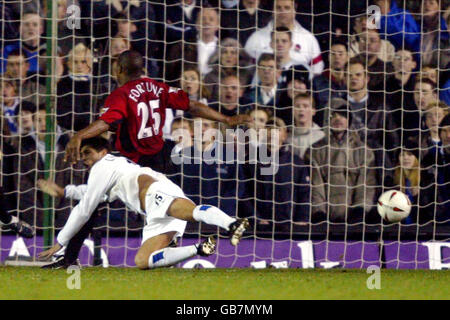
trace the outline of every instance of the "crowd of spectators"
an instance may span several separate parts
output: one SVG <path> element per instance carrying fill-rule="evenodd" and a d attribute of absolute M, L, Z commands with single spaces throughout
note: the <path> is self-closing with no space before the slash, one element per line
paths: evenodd
<path fill-rule="evenodd" d="M 450 29 L 450 0 L 385 0 L 351 1 L 347 7 L 338 1 L 256 0 L 225 1 L 217 0 L 120 1 L 116 0 L 57 0 L 57 46 L 49 53 L 47 0 L 8 1 L 0 2 L 0 101 L 2 120 L 2 184 L 16 203 L 22 218 L 38 226 L 42 225 L 43 196 L 35 182 L 44 176 L 46 156 L 51 150 L 56 155 L 51 175 L 61 184 L 81 183 L 87 174 L 80 165 L 74 168 L 60 160 L 68 137 L 97 118 L 107 95 L 117 87 L 117 55 L 128 49 L 139 51 L 146 59 L 145 75 L 186 90 L 191 99 L 200 101 L 226 115 L 249 113 L 255 121 L 250 127 L 257 134 L 240 141 L 236 132 L 229 140 L 224 126 L 204 119 L 194 119 L 186 112 L 167 110 L 163 138 L 174 141 L 173 161 L 178 160 L 179 173 L 173 177 L 194 201 L 218 206 L 229 214 L 250 217 L 256 230 L 290 232 L 293 226 L 326 221 L 333 223 L 381 223 L 376 211 L 376 199 L 384 190 L 397 189 L 407 194 L 413 205 L 412 213 L 403 224 L 450 224 Z M 67 216 L 70 202 L 56 201 L 61 224 Z M 380 8 L 380 19 L 375 19 L 367 9 L 372 4 Z M 67 9 L 74 5 L 81 18 L 73 25 L 73 12 Z M 47 132 L 46 119 L 53 119 L 53 132 Z M 275 161 L 277 170 L 267 174 L 273 166 Z M 48 118 L 46 105 L 53 111 Z M 44 142 L 51 135 L 53 144 Z"/>

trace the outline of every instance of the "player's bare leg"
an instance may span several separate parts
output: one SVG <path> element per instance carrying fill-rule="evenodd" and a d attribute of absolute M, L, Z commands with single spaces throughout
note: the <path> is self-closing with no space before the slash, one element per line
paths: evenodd
<path fill-rule="evenodd" d="M 169 247 L 176 233 L 177 232 L 168 232 L 153 237 L 146 240 L 141 247 L 135 257 L 135 264 L 140 269 L 144 269 L 162 267 L 166 267 L 174 265 L 198 254 L 203 256 L 212 255 L 215 251 L 215 241 L 213 237 L 210 237 L 203 242 L 195 245 L 175 248 Z"/>
<path fill-rule="evenodd" d="M 148 259 L 152 253 L 161 249 L 168 247 L 172 240 L 175 235 L 175 232 L 170 232 L 168 233 L 162 234 L 148 239 L 144 242 L 137 253 L 135 257 L 135 263 L 138 268 L 143 269 L 148 268 Z"/>
<path fill-rule="evenodd" d="M 166 214 L 175 218 L 186 221 L 193 221 L 202 222 L 220 227 L 228 231 L 232 245 L 236 246 L 240 241 L 245 230 L 249 227 L 249 223 L 246 218 L 240 219 L 236 219 L 229 216 L 217 207 L 210 205 L 202 205 L 196 206 L 191 200 L 184 198 L 175 198 L 168 208 Z M 139 193 L 139 197 L 142 209 L 146 212 L 146 202 L 147 192 L 151 186 L 156 190 L 165 188 L 164 187 L 161 182 L 157 181 L 148 175 L 142 175 L 138 177 Z M 160 186 L 155 185 L 157 184 L 161 184 Z"/>
<path fill-rule="evenodd" d="M 203 222 L 211 225 L 215 225 L 229 231 L 230 238 L 232 245 L 236 246 L 240 241 L 245 230 L 249 227 L 249 223 L 247 219 L 236 219 L 229 216 L 217 207 L 209 205 L 202 205 L 196 206 L 191 200 L 180 198 L 178 198 L 173 201 L 168 210 L 167 214 L 175 218 L 187 221 L 192 221 Z"/>

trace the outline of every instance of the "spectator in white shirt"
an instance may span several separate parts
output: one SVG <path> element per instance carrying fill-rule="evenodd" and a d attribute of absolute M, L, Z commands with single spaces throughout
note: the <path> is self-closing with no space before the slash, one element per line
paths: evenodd
<path fill-rule="evenodd" d="M 219 29 L 219 18 L 218 14 L 216 10 L 212 8 L 204 8 L 199 16 L 197 20 L 197 25 L 200 25 L 200 29 L 198 31 L 198 38 L 197 43 L 198 49 L 198 55 L 197 59 L 202 76 L 206 74 L 212 70 L 208 67 L 208 62 L 211 56 L 214 54 L 218 47 L 218 42 L 217 33 Z"/>
<path fill-rule="evenodd" d="M 264 28 L 254 32 L 246 42 L 245 49 L 250 56 L 257 60 L 262 53 L 268 52 L 272 52 L 271 45 L 271 32 L 279 27 L 287 27 L 292 33 L 292 40 L 293 44 L 291 50 L 291 57 L 295 64 L 302 64 L 310 67 L 313 74 L 321 74 L 324 68 L 324 63 L 322 59 L 319 43 L 313 34 L 301 26 L 295 19 L 295 0 L 274 0 L 274 19 Z"/>

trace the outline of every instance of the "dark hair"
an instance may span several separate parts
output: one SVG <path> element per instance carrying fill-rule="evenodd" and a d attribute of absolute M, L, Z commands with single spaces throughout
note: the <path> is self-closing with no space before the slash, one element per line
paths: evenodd
<path fill-rule="evenodd" d="M 263 53 L 263 55 L 262 53 L 258 59 L 257 63 L 258 67 L 262 61 L 272 61 L 270 60 L 276 61 L 276 59 L 274 55 L 275 54 L 269 53 Z"/>
<path fill-rule="evenodd" d="M 30 8 L 25 8 L 22 13 L 21 18 L 22 18 L 26 15 L 32 14 L 34 15 L 38 15 L 41 19 L 43 18 L 42 14 L 38 12 L 38 11 L 33 8 L 29 7 Z"/>
<path fill-rule="evenodd" d="M 102 137 L 98 136 L 96 137 L 95 137 L 83 140 L 80 148 L 86 147 L 84 146 L 90 147 L 99 152 L 105 149 L 109 152 L 111 148 L 108 140 Z"/>
<path fill-rule="evenodd" d="M 28 58 L 26 54 L 23 50 L 19 49 L 14 49 L 16 50 L 11 51 L 8 56 L 8 57 L 13 56 L 20 56 L 24 57 L 24 60 L 25 58 L 26 62 L 28 62 Z"/>
<path fill-rule="evenodd" d="M 121 12 L 120 12 L 115 15 L 113 17 L 114 20 L 128 20 L 128 19 L 127 15 Z"/>
<path fill-rule="evenodd" d="M 416 140 L 412 139 L 414 138 L 409 138 L 404 141 L 401 147 L 398 151 L 397 149 L 397 159 L 399 158 L 402 152 L 408 152 L 412 154 L 418 159 L 420 159 L 420 149 L 419 145 Z"/>
<path fill-rule="evenodd" d="M 240 86 L 244 86 L 243 81 L 245 80 L 241 78 L 243 77 L 240 77 L 238 73 L 232 73 L 230 74 L 229 74 L 223 77 L 221 77 L 221 81 L 220 84 L 222 84 L 223 83 L 225 79 L 230 78 L 234 78 L 238 79 Z"/>
<path fill-rule="evenodd" d="M 17 84 L 14 80 L 6 78 L 2 78 L 4 79 L 0 79 L 0 85 L 8 85 L 13 87 L 16 92 L 17 92 L 18 88 L 17 89 Z"/>
<path fill-rule="evenodd" d="M 439 136 L 440 136 L 444 127 L 450 126 L 450 114 L 447 114 L 442 120 L 439 125 Z"/>
<path fill-rule="evenodd" d="M 341 45 L 345 47 L 345 48 L 348 53 L 348 41 L 345 37 L 341 36 L 342 37 L 333 37 L 332 40 L 330 47 L 337 45 Z"/>
<path fill-rule="evenodd" d="M 432 87 L 433 93 L 437 88 L 437 86 L 435 82 L 430 79 L 423 77 L 419 76 L 415 82 L 414 86 L 415 86 L 420 83 L 423 83 L 428 84 Z"/>
<path fill-rule="evenodd" d="M 312 108 L 316 108 L 314 96 L 310 93 L 308 92 L 304 92 L 306 93 L 300 93 L 296 94 L 294 98 L 293 97 L 293 102 L 294 102 L 298 99 L 305 99 L 310 101 L 311 103 Z"/>
<path fill-rule="evenodd" d="M 36 105 L 34 103 L 27 101 L 21 101 L 20 107 L 20 111 L 26 111 L 34 114 L 36 111 Z M 18 107 L 17 109 L 19 109 Z"/>
<path fill-rule="evenodd" d="M 292 33 L 290 29 L 284 26 L 280 26 L 278 27 L 271 32 L 271 38 L 273 37 L 275 33 L 288 33 L 290 40 L 292 40 Z"/>
<path fill-rule="evenodd" d="M 287 84 L 294 80 L 297 80 L 305 84 L 308 89 L 309 89 L 311 85 L 311 81 L 309 80 L 310 76 L 310 72 L 305 66 L 301 65 L 296 65 L 287 70 L 283 71 L 282 75 L 286 77 L 286 84 Z"/>
<path fill-rule="evenodd" d="M 379 0 L 371 0 L 369 3 L 373 5 L 375 5 L 379 2 L 381 1 Z M 386 0 L 389 1 L 390 4 L 394 1 L 396 0 Z"/>
<path fill-rule="evenodd" d="M 348 69 L 349 66 L 355 64 L 359 64 L 363 66 L 363 68 L 367 74 L 367 67 L 365 62 L 362 57 L 362 56 L 357 55 L 359 56 L 355 56 L 351 58 L 347 64 L 346 68 Z"/>
<path fill-rule="evenodd" d="M 140 76 L 143 72 L 144 65 L 144 61 L 142 56 L 139 52 L 131 50 L 128 50 L 123 52 L 118 56 L 118 60 L 119 66 L 123 68 L 122 70 L 129 76 Z"/>

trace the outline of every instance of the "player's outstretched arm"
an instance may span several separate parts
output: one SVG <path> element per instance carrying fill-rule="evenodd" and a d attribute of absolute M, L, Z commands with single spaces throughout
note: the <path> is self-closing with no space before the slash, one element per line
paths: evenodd
<path fill-rule="evenodd" d="M 39 258 L 45 259 L 50 257 L 62 247 L 67 245 L 70 241 L 88 221 L 98 204 L 104 201 L 107 190 L 111 188 L 115 181 L 112 177 L 114 176 L 114 171 L 109 169 L 109 167 L 95 166 L 90 172 L 87 184 L 78 186 L 77 188 L 83 187 L 84 191 L 78 190 L 83 194 L 79 202 L 72 210 L 63 228 L 59 233 L 57 237 L 57 242 L 53 247 L 48 250 L 44 251 L 39 254 Z"/>
<path fill-rule="evenodd" d="M 37 182 L 38 188 L 43 192 L 48 194 L 53 197 L 64 197 L 64 188 L 61 187 L 57 184 L 49 179 L 48 180 L 40 179 Z"/>
<path fill-rule="evenodd" d="M 69 141 L 66 147 L 64 161 L 74 163 L 78 162 L 80 159 L 80 150 L 81 142 L 85 139 L 95 137 L 109 130 L 110 126 L 109 124 L 102 120 L 97 120 L 92 123 L 87 127 L 77 132 Z"/>
<path fill-rule="evenodd" d="M 204 104 L 197 101 L 192 101 L 191 99 L 189 107 L 189 111 L 193 116 L 198 117 L 204 118 L 209 120 L 218 121 L 226 124 L 230 126 L 235 126 L 241 124 L 247 124 L 252 122 L 252 118 L 248 115 L 242 114 L 244 115 L 226 116 L 218 112 Z"/>

